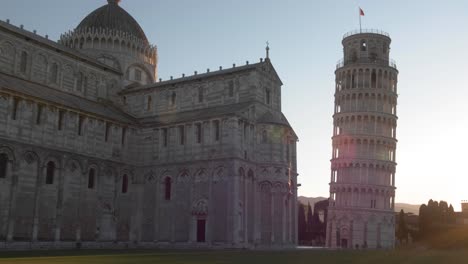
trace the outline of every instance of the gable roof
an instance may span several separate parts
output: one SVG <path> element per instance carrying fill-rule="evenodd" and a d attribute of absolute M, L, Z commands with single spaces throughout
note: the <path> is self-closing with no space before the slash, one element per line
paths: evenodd
<path fill-rule="evenodd" d="M 137 86 L 129 86 L 119 93 L 123 95 L 156 89 L 160 89 L 169 88 L 175 85 L 197 81 L 229 74 L 238 73 L 245 71 L 251 71 L 256 70 L 263 65 L 271 67 L 273 73 L 280 82 L 282 81 L 268 58 L 267 60 L 252 64 L 247 64 L 242 66 L 238 66 L 226 69 L 222 69 L 217 71 L 203 73 L 164 81 L 157 82 L 145 85 Z"/>

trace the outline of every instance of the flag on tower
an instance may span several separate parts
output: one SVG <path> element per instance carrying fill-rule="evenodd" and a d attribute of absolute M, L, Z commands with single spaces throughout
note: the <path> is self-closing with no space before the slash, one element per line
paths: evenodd
<path fill-rule="evenodd" d="M 362 33 L 361 17 L 364 16 L 365 16 L 365 14 L 363 10 L 361 10 L 363 9 L 359 7 L 359 21 L 360 33 Z"/>
<path fill-rule="evenodd" d="M 360 16 L 365 16 L 365 15 L 364 11 L 360 8 L 359 7 L 360 12 Z"/>

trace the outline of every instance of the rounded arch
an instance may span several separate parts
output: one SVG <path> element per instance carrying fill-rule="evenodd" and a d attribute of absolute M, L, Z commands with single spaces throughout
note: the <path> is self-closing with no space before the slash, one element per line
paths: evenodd
<path fill-rule="evenodd" d="M 273 192 L 278 193 L 282 193 L 286 192 L 286 187 L 283 183 L 279 182 L 275 182 L 275 184 L 274 182 L 272 186 L 273 188 Z"/>
<path fill-rule="evenodd" d="M 147 83 L 150 84 L 150 83 L 154 83 L 154 76 L 151 72 L 144 64 L 140 63 L 135 63 L 131 64 L 126 68 L 125 72 L 126 76 L 130 77 L 130 71 L 132 68 L 136 68 L 142 70 L 146 75 L 148 79 L 147 78 Z M 129 77 L 128 79 L 130 79 Z"/>
<path fill-rule="evenodd" d="M 122 176 L 122 180 L 121 193 L 124 194 L 128 193 L 129 182 L 129 178 L 128 174 L 123 174 Z"/>
<path fill-rule="evenodd" d="M 269 181 L 263 181 L 259 183 L 260 190 L 263 192 L 270 192 L 273 186 L 273 184 Z"/>
<path fill-rule="evenodd" d="M 97 179 L 97 170 L 96 168 L 92 166 L 93 167 L 88 167 L 87 177 L 87 181 L 88 189 L 96 189 Z"/>
<path fill-rule="evenodd" d="M 44 62 L 42 63 L 47 64 L 49 60 L 48 55 L 39 50 L 33 53 L 33 60 L 39 60 L 37 59 L 43 60 L 40 62 Z"/>
<path fill-rule="evenodd" d="M 50 154 L 48 155 L 47 155 L 45 159 L 44 159 L 42 163 L 42 167 L 46 167 L 48 163 L 52 161 L 53 162 L 55 163 L 56 169 L 61 169 L 61 159 L 55 154 Z"/>
<path fill-rule="evenodd" d="M 192 204 L 192 215 L 199 216 L 204 216 L 208 215 L 208 203 L 207 199 L 203 198 L 198 200 Z"/>
<path fill-rule="evenodd" d="M 15 160 L 15 158 L 13 152 L 10 148 L 6 147 L 0 147 L 0 178 L 7 178 L 8 176 L 11 172 L 11 165 Z"/>
<path fill-rule="evenodd" d="M 8 146 L 1 146 L 0 149 L 0 154 L 4 154 L 8 156 L 9 161 L 16 161 L 16 158 L 13 148 L 12 148 Z"/>

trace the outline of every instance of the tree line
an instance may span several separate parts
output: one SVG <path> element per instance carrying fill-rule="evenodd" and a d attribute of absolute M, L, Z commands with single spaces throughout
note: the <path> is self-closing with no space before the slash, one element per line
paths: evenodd
<path fill-rule="evenodd" d="M 309 203 L 305 205 L 299 202 L 298 207 L 298 234 L 299 244 L 306 245 L 323 246 L 325 243 L 326 225 L 328 205 L 328 199 L 314 203 L 314 211 Z"/>
<path fill-rule="evenodd" d="M 425 241 L 446 232 L 456 224 L 456 215 L 453 206 L 444 201 L 437 202 L 431 199 L 427 204 L 422 204 L 419 209 L 419 213 L 417 226 L 410 226 L 407 222 L 407 216 L 403 210 L 400 211 L 397 222 L 396 237 L 400 243 L 407 243 L 410 237 L 416 241 Z"/>

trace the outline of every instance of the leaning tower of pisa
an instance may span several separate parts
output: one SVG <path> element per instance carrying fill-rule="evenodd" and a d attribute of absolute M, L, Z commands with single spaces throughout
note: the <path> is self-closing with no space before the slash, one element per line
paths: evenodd
<path fill-rule="evenodd" d="M 362 30 L 360 31 L 347 33 L 342 40 L 344 57 L 338 64 L 335 72 L 336 78 L 335 105 L 334 113 L 333 149 L 331 164 L 330 201 L 327 222 L 327 246 L 333 248 L 390 248 L 394 246 L 395 229 L 394 208 L 395 186 L 395 153 L 397 141 L 396 136 L 397 115 L 396 111 L 397 99 L 397 81 L 398 71 L 395 64 L 389 57 L 391 39 L 387 33 L 375 30 Z"/>

